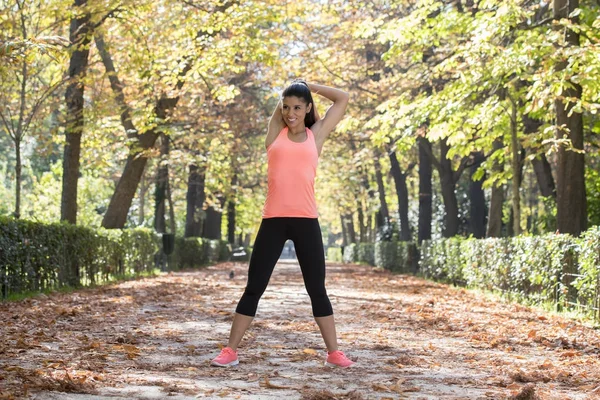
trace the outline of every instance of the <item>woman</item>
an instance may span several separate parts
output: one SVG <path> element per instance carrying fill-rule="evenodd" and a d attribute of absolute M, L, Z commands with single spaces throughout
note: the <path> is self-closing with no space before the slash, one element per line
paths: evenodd
<path fill-rule="evenodd" d="M 307 83 L 301 80 L 295 80 L 285 90 L 270 119 L 265 143 L 268 159 L 268 192 L 263 211 L 263 219 L 255 241 L 249 267 L 247 284 L 243 295 L 238 304 L 232 325 L 228 344 L 212 362 L 214 366 L 228 367 L 238 364 L 237 347 L 255 315 L 259 300 L 266 288 L 275 265 L 287 239 L 293 240 L 307 291 L 311 300 L 313 315 L 318 325 L 328 351 L 325 364 L 329 366 L 350 367 L 353 363 L 337 348 L 337 338 L 332 308 L 325 287 L 325 265 L 324 252 L 314 193 L 314 182 L 318 161 L 325 139 L 343 117 L 348 102 L 349 94 L 341 90 L 321 85 Z M 333 102 L 322 119 L 317 116 L 311 92 L 322 95 Z"/>

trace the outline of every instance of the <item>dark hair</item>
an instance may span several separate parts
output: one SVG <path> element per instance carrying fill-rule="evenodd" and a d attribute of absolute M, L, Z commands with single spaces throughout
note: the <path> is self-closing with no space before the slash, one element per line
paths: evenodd
<path fill-rule="evenodd" d="M 310 89 L 304 80 L 296 79 L 283 91 L 282 95 L 282 99 L 286 97 L 294 96 L 304 100 L 308 104 L 312 104 L 310 112 L 306 114 L 304 122 L 305 126 L 309 128 L 316 123 L 315 107 Z"/>

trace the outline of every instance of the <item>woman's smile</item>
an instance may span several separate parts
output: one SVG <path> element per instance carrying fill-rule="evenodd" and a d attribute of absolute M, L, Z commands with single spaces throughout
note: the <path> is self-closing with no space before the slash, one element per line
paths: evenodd
<path fill-rule="evenodd" d="M 307 112 L 309 112 L 312 104 L 308 106 L 305 100 L 295 96 L 287 96 L 282 101 L 282 115 L 286 124 L 290 127 L 294 126 L 298 126 L 304 123 Z"/>

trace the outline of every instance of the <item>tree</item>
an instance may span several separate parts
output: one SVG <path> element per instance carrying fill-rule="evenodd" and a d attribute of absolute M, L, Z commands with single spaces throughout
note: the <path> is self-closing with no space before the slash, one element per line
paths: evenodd
<path fill-rule="evenodd" d="M 490 182 L 491 186 L 491 190 L 489 212 L 488 222 L 487 226 L 486 237 L 500 237 L 502 234 L 502 225 L 504 194 L 504 188 L 501 179 L 496 179 Z M 496 139 L 493 143 L 493 151 L 490 157 L 492 161 L 491 171 L 495 177 L 499 177 L 504 170 L 504 164 L 503 160 L 504 154 L 504 146 L 502 140 Z"/>
<path fill-rule="evenodd" d="M 63 180 L 61 200 L 61 220 L 67 221 L 72 224 L 76 224 L 77 218 L 77 188 L 80 169 L 81 138 L 84 126 L 84 79 L 87 73 L 89 50 L 89 46 L 93 29 L 89 9 L 87 9 L 87 0 L 75 0 L 73 6 L 74 15 L 71 20 L 70 29 L 70 46 L 71 54 L 68 72 L 69 80 L 65 95 L 65 99 L 67 107 L 66 116 L 64 153 L 63 164 Z"/>
<path fill-rule="evenodd" d="M 19 218 L 21 213 L 22 160 L 21 147 L 24 138 L 34 131 L 44 113 L 43 107 L 47 105 L 47 100 L 65 82 L 60 75 L 54 72 L 60 66 L 61 48 L 67 40 L 59 36 L 44 36 L 40 34 L 52 23 L 44 17 L 48 4 L 44 2 L 34 4 L 23 0 L 17 0 L 15 6 L 6 17 L 11 19 L 9 24 L 5 24 L 8 29 L 7 36 L 12 39 L 0 45 L 0 56 L 9 62 L 7 66 L 3 64 L 1 71 L 3 76 L 0 88 L 0 103 L 4 106 L 0 110 L 0 118 L 6 132 L 10 137 L 15 147 L 15 201 L 14 216 Z"/>
<path fill-rule="evenodd" d="M 432 209 L 432 178 L 431 143 L 423 136 L 418 136 L 419 156 L 419 206 L 418 229 L 418 244 L 422 243 L 422 241 L 431 239 Z"/>
<path fill-rule="evenodd" d="M 205 181 L 206 167 L 198 162 L 195 161 L 189 164 L 189 168 L 186 201 L 187 206 L 186 209 L 185 237 L 201 237 L 203 219 L 202 210 L 206 196 L 205 193 Z"/>
<path fill-rule="evenodd" d="M 565 144 L 559 147 L 558 151 L 557 172 L 557 227 L 560 232 L 578 235 L 587 228 L 587 208 L 585 182 L 585 163 L 583 151 L 584 139 L 582 113 L 574 108 L 576 102 L 582 100 L 582 86 L 571 77 L 567 77 L 562 84 L 562 89 L 555 101 L 556 115 L 556 132 L 557 140 L 565 140 Z M 567 19 L 572 23 L 577 23 L 577 16 L 572 15 L 579 6 L 579 0 L 553 0 L 554 19 Z M 568 26 L 564 34 L 563 51 L 568 51 L 574 47 L 579 47 L 579 33 Z M 564 60 L 557 65 L 557 72 L 563 71 L 570 61 Z"/>
<path fill-rule="evenodd" d="M 213 70 L 225 71 L 229 69 L 235 70 L 243 58 L 250 60 L 256 59 L 268 61 L 268 36 L 257 38 L 256 31 L 261 29 L 275 38 L 277 34 L 265 22 L 267 17 L 277 20 L 278 8 L 268 3 L 261 3 L 260 9 L 252 5 L 240 4 L 236 1 L 228 1 L 214 7 L 208 11 L 201 6 L 197 6 L 192 3 L 185 3 L 195 8 L 195 13 L 191 18 L 196 18 L 196 23 L 206 27 L 199 30 L 193 40 L 187 40 L 194 48 L 190 53 L 189 45 L 180 49 L 182 55 L 176 63 L 175 71 L 155 70 L 160 84 L 156 88 L 162 92 L 155 103 L 149 107 L 150 111 L 146 116 L 143 129 L 126 129 L 135 144 L 132 148 L 104 218 L 103 226 L 109 228 L 118 228 L 123 227 L 147 158 L 145 151 L 152 148 L 157 138 L 172 115 L 181 97 L 181 91 L 188 79 L 188 73 L 206 81 L 206 76 Z M 102 58 L 109 74 L 114 74 L 115 69 L 110 67 L 106 61 L 107 57 Z M 264 24 L 252 24 L 247 20 L 253 16 Z M 118 98 L 121 91 L 111 81 L 111 85 Z M 179 11 L 185 19 L 185 11 Z M 236 24 L 240 20 L 244 20 L 244 24 Z M 160 10 L 153 10 L 160 16 Z M 164 52 L 165 48 L 159 47 L 160 51 Z"/>

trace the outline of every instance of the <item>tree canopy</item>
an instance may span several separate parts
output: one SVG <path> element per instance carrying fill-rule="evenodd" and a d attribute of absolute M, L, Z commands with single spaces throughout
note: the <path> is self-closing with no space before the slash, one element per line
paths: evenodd
<path fill-rule="evenodd" d="M 432 236 L 475 235 L 506 235 L 555 231 L 577 234 L 600 221 L 600 178 L 597 172 L 600 96 L 600 6 L 597 1 L 465 0 L 290 1 L 222 1 L 184 0 L 87 2 L 3 0 L 0 17 L 0 132 L 0 169 L 3 173 L 1 213 L 42 221 L 69 220 L 67 208 L 80 224 L 113 228 L 143 225 L 156 227 L 157 218 L 165 219 L 181 235 L 196 223 L 194 234 L 215 235 L 238 244 L 250 242 L 259 222 L 266 191 L 266 158 L 263 144 L 267 122 L 284 86 L 296 77 L 346 90 L 351 96 L 346 116 L 324 146 L 317 181 L 317 201 L 328 244 L 380 239 L 395 235 L 405 240 L 421 240 L 422 226 L 430 226 Z M 321 116 L 329 104 L 317 95 L 316 104 Z M 76 146 L 73 135 L 81 135 Z"/>

